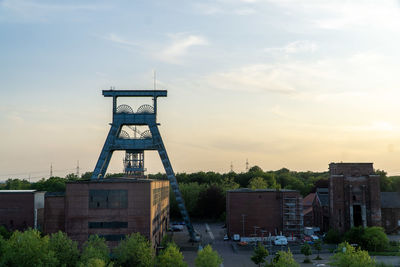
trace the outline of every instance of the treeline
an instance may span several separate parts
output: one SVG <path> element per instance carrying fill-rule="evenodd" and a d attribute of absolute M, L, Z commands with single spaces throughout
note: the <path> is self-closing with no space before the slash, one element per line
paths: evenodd
<path fill-rule="evenodd" d="M 263 171 L 259 166 L 254 166 L 246 172 L 239 173 L 231 172 L 222 174 L 214 172 L 177 173 L 176 177 L 188 211 L 191 217 L 198 218 L 223 220 L 226 206 L 226 191 L 239 188 L 245 188 L 260 189 L 264 188 L 279 189 L 289 189 L 298 190 L 303 197 L 312 192 L 318 187 L 328 187 L 329 172 L 303 172 L 291 171 L 285 168 L 274 171 Z M 65 183 L 69 181 L 74 181 L 82 179 L 90 179 L 92 173 L 88 172 L 79 177 L 73 174 L 69 174 L 65 178 L 57 177 L 52 177 L 48 179 L 42 179 L 34 183 L 30 183 L 26 180 L 12 179 L 7 180 L 5 184 L 0 185 L 0 189 L 33 189 L 50 192 L 60 192 L 65 191 Z M 400 191 L 400 176 L 396 176 L 388 177 L 385 171 L 377 170 L 376 173 L 380 175 L 381 191 Z M 170 210 L 172 217 L 180 218 L 180 214 L 172 191 L 171 189 L 170 206 Z M 150 179 L 167 179 L 165 174 L 149 174 Z M 108 174 L 106 177 L 119 177 L 124 176 L 123 172 L 122 173 Z"/>
<path fill-rule="evenodd" d="M 29 229 L 23 232 L 16 231 L 11 233 L 0 226 L 0 266 L 22 267 L 39 266 L 87 267 L 95 267 L 130 266 L 145 267 L 187 267 L 188 265 L 184 260 L 183 256 L 176 244 L 172 241 L 171 237 L 167 235 L 162 239 L 160 250 L 157 255 L 150 243 L 146 238 L 138 233 L 129 234 L 120 242 L 118 246 L 111 250 L 108 247 L 104 239 L 96 235 L 91 235 L 79 250 L 77 242 L 72 240 L 63 232 L 54 233 L 50 235 L 43 235 L 36 230 Z M 222 262 L 222 258 L 208 244 L 203 250 L 198 252 L 195 262 L 196 267 L 218 267 Z"/>

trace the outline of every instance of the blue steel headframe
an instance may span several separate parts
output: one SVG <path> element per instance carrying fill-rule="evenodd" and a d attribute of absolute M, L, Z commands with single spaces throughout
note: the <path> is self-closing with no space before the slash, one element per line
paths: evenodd
<path fill-rule="evenodd" d="M 114 151 L 119 150 L 131 151 L 134 150 L 138 151 L 153 150 L 157 150 L 161 159 L 169 181 L 176 198 L 181 214 L 186 225 L 192 241 L 199 241 L 200 237 L 195 231 L 192 225 L 173 170 L 156 121 L 157 107 L 157 97 L 167 97 L 167 90 L 103 90 L 104 97 L 113 97 L 113 119 L 110 130 L 92 175 L 92 180 L 101 179 L 105 176 L 110 160 Z M 147 108 L 141 113 L 127 113 L 125 112 L 117 113 L 117 97 L 153 97 L 153 110 Z M 131 126 L 140 125 L 147 125 L 151 133 L 147 138 L 141 139 L 132 139 L 120 138 L 121 128 L 125 125 Z"/>

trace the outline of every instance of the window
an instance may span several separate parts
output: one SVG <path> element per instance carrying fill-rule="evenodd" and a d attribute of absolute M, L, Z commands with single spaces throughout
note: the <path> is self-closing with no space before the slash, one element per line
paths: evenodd
<path fill-rule="evenodd" d="M 125 239 L 125 235 L 121 234 L 111 234 L 109 235 L 99 235 L 100 238 L 104 238 L 107 241 L 119 241 Z"/>
<path fill-rule="evenodd" d="M 168 197 L 169 195 L 169 186 L 165 186 L 161 188 L 157 188 L 153 189 L 153 205 L 155 205 L 157 204 Z"/>
<path fill-rule="evenodd" d="M 122 209 L 127 208 L 128 199 L 127 195 L 127 190 L 90 190 L 89 193 L 89 208 L 92 209 L 118 209 L 118 208 Z"/>
<path fill-rule="evenodd" d="M 88 228 L 93 229 L 100 228 L 104 229 L 109 228 L 115 229 L 122 228 L 127 228 L 128 226 L 128 222 L 113 221 L 111 222 L 88 222 Z"/>

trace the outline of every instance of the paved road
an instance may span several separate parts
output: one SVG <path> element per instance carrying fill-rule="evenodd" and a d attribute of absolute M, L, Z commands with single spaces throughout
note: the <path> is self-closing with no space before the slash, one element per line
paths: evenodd
<path fill-rule="evenodd" d="M 233 241 L 223 241 L 226 229 L 222 228 L 223 224 L 221 223 L 194 223 L 193 225 L 197 231 L 201 234 L 202 238 L 201 244 L 203 247 L 208 244 L 211 244 L 214 250 L 218 251 L 219 255 L 223 258 L 223 262 L 222 267 L 253 267 L 257 266 L 250 259 L 253 252 L 252 250 L 234 250 Z M 195 266 L 194 261 L 196 257 L 199 244 L 188 242 L 189 236 L 185 228 L 185 231 L 174 233 L 174 240 L 181 248 L 185 260 L 190 267 Z M 306 267 L 317 266 L 317 264 L 328 266 L 329 259 L 333 254 L 329 253 L 325 253 L 320 255 L 323 260 L 317 261 L 313 261 L 313 264 L 305 264 L 301 262 L 304 260 L 304 255 L 300 254 L 294 254 L 294 259 L 299 262 L 301 267 Z M 379 262 L 391 263 L 395 266 L 400 266 L 400 257 L 390 257 L 377 256 L 376 259 Z M 273 256 L 269 256 L 266 260 L 270 261 Z M 313 255 L 309 258 L 313 258 L 317 255 Z"/>

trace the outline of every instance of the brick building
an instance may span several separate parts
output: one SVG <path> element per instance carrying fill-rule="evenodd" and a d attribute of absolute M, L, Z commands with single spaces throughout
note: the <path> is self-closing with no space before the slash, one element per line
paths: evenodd
<path fill-rule="evenodd" d="M 43 232 L 47 234 L 55 233 L 56 232 L 61 231 L 65 232 L 65 193 L 61 192 L 46 192 L 45 196 L 44 215 L 44 219 L 45 217 L 44 223 Z"/>
<path fill-rule="evenodd" d="M 292 190 L 259 189 L 255 190 L 244 188 L 227 191 L 227 205 L 226 209 L 227 231 L 229 236 L 236 234 L 247 237 L 252 236 L 267 236 L 270 232 L 273 236 L 282 232 L 287 235 L 293 235 L 297 236 L 302 234 L 303 230 L 302 198 L 298 191 Z"/>
<path fill-rule="evenodd" d="M 65 196 L 48 194 L 46 198 L 46 234 L 64 229 L 70 238 L 77 241 L 81 244 L 86 241 L 89 235 L 96 234 L 105 238 L 110 247 L 114 247 L 125 235 L 138 232 L 148 238 L 154 247 L 159 244 L 168 227 L 169 219 L 169 181 L 165 180 L 136 179 L 131 178 L 108 178 L 100 180 L 75 181 L 67 183 Z"/>
<path fill-rule="evenodd" d="M 382 225 L 385 229 L 387 233 L 398 233 L 400 229 L 400 193 L 398 192 L 381 192 L 381 209 L 382 221 Z"/>
<path fill-rule="evenodd" d="M 313 204 L 315 197 L 315 193 L 310 193 L 310 194 L 303 198 L 303 223 L 305 227 L 310 227 L 314 226 L 313 206 Z"/>
<path fill-rule="evenodd" d="M 29 227 L 37 229 L 41 229 L 43 224 L 44 192 L 40 192 L 35 190 L 0 190 L 0 225 L 4 226 L 9 230 L 23 230 Z"/>
<path fill-rule="evenodd" d="M 329 231 L 329 193 L 328 188 L 317 188 L 315 194 L 316 196 L 314 200 L 312 210 L 313 208 L 313 220 L 314 218 L 313 226 L 319 227 L 320 231 L 325 232 Z"/>
<path fill-rule="evenodd" d="M 345 232 L 354 226 L 381 226 L 381 207 L 379 175 L 374 175 L 373 163 L 331 163 L 329 166 L 330 175 L 329 182 L 329 203 L 330 227 L 336 229 L 341 232 Z"/>

